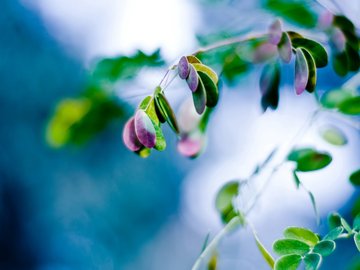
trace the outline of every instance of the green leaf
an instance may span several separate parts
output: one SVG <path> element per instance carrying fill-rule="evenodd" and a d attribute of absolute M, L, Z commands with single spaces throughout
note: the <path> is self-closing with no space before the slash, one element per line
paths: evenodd
<path fill-rule="evenodd" d="M 353 217 L 354 217 L 358 214 L 360 213 L 360 197 L 357 197 L 352 207 L 352 208 L 351 212 Z"/>
<path fill-rule="evenodd" d="M 200 63 L 201 65 L 201 62 L 197 57 L 193 55 L 190 55 L 186 57 L 189 63 L 192 64 L 196 64 Z"/>
<path fill-rule="evenodd" d="M 227 183 L 221 188 L 217 194 L 215 204 L 216 208 L 219 212 L 224 223 L 228 223 L 231 219 L 237 215 L 237 214 L 233 206 L 233 201 L 235 197 L 239 194 L 239 182 L 237 181 L 232 181 Z"/>
<path fill-rule="evenodd" d="M 75 145 L 80 146 L 87 142 L 97 134 L 104 130 L 111 122 L 125 118 L 127 106 L 119 102 L 119 100 L 114 96 L 110 95 L 103 89 L 95 85 L 89 85 L 84 93 L 80 97 L 74 98 L 68 98 L 60 101 L 56 107 L 53 115 L 50 119 L 46 128 L 46 141 L 51 147 L 58 148 L 68 145 Z"/>
<path fill-rule="evenodd" d="M 348 68 L 348 59 L 346 51 L 344 51 L 342 52 L 333 54 L 332 61 L 332 65 L 334 70 L 338 75 L 343 77 L 347 75 L 349 71 Z"/>
<path fill-rule="evenodd" d="M 352 115 L 356 115 L 360 114 L 360 96 L 356 96 L 345 100 L 339 104 L 339 111 L 345 114 Z"/>
<path fill-rule="evenodd" d="M 280 73 L 280 68 L 278 63 L 270 63 L 266 65 L 265 65 L 261 74 L 260 81 L 260 88 L 262 97 L 261 98 L 261 103 L 263 111 L 265 111 L 269 107 L 273 109 L 276 109 L 278 105 L 279 99 L 279 95 Z"/>
<path fill-rule="evenodd" d="M 349 178 L 351 183 L 356 186 L 360 186 L 360 169 L 358 169 L 358 170 L 352 173 Z"/>
<path fill-rule="evenodd" d="M 321 135 L 324 140 L 333 145 L 339 146 L 346 145 L 348 141 L 345 134 L 338 128 L 334 126 L 328 126 L 326 127 L 321 129 Z"/>
<path fill-rule="evenodd" d="M 192 93 L 193 100 L 195 108 L 198 114 L 202 114 L 204 111 L 206 107 L 207 100 L 205 87 L 201 78 L 199 76 L 199 81 L 198 86 L 195 92 Z"/>
<path fill-rule="evenodd" d="M 360 230 L 360 214 L 357 214 L 354 219 L 353 224 L 353 229 L 358 230 Z"/>
<path fill-rule="evenodd" d="M 345 219 L 341 218 L 340 219 L 341 225 L 343 226 L 348 233 L 352 233 L 352 230 L 350 226 Z"/>
<path fill-rule="evenodd" d="M 354 241 L 357 248 L 360 253 L 360 234 L 359 233 L 355 233 L 354 236 Z"/>
<path fill-rule="evenodd" d="M 218 262 L 217 264 L 218 258 L 217 253 L 214 253 L 211 257 L 209 261 L 207 266 L 207 270 L 216 270 L 217 268 L 217 266 Z"/>
<path fill-rule="evenodd" d="M 272 257 L 270 253 L 261 242 L 255 232 L 256 231 L 253 231 L 254 239 L 255 237 L 256 244 L 260 252 L 265 260 L 271 268 L 272 270 L 274 267 L 275 261 L 273 257 Z"/>
<path fill-rule="evenodd" d="M 266 0 L 264 6 L 265 8 L 271 11 L 277 15 L 288 21 L 299 25 L 304 27 L 311 28 L 316 26 L 317 22 L 317 18 L 311 9 L 309 9 L 307 5 L 302 1 L 270 0 Z"/>
<path fill-rule="evenodd" d="M 276 241 L 275 241 L 273 245 L 273 249 L 276 253 L 280 255 L 295 254 L 303 255 L 309 252 L 311 247 L 307 244 L 301 241 L 293 239 L 281 239 Z"/>
<path fill-rule="evenodd" d="M 166 141 L 161 128 L 160 126 L 153 122 L 153 123 L 155 130 L 156 139 L 156 143 L 154 147 L 156 150 L 160 151 L 164 151 L 166 148 Z"/>
<path fill-rule="evenodd" d="M 156 112 L 154 98 L 150 96 L 146 96 L 142 101 L 139 106 L 139 109 L 144 110 L 146 113 L 148 115 L 155 125 L 159 125 L 160 123 L 158 115 Z"/>
<path fill-rule="evenodd" d="M 314 247 L 313 252 L 316 253 L 320 254 L 322 256 L 327 256 L 329 255 L 335 250 L 336 246 L 335 242 L 331 240 L 324 240 L 322 241 L 321 241 Z"/>
<path fill-rule="evenodd" d="M 314 151 L 314 149 L 310 148 L 298 148 L 300 149 L 295 149 L 290 152 L 287 158 L 289 161 L 293 161 L 296 162 L 300 159 L 304 157 L 309 154 L 313 153 Z"/>
<path fill-rule="evenodd" d="M 296 170 L 299 171 L 305 172 L 317 170 L 321 169 L 327 166 L 332 160 L 331 156 L 328 153 L 324 152 L 319 152 L 315 150 L 307 148 L 302 148 L 304 149 L 300 149 L 292 151 L 288 157 L 288 160 L 293 161 L 295 161 L 297 164 Z"/>
<path fill-rule="evenodd" d="M 328 55 L 324 47 L 319 43 L 313 40 L 304 38 L 300 38 L 296 37 L 298 38 L 294 38 L 291 40 L 293 48 L 303 48 L 307 50 L 311 55 L 314 59 L 317 68 L 325 67 L 328 63 Z"/>
<path fill-rule="evenodd" d="M 162 116 L 166 121 L 174 132 L 179 135 L 179 129 L 175 115 L 175 114 L 165 96 L 161 91 L 156 91 L 154 95 L 155 104 L 158 110 Z"/>
<path fill-rule="evenodd" d="M 206 94 L 206 106 L 210 107 L 211 108 L 216 106 L 218 102 L 219 96 L 218 88 L 217 86 L 211 78 L 205 73 L 201 71 L 198 71 L 198 74 L 205 88 Z"/>
<path fill-rule="evenodd" d="M 343 233 L 344 229 L 342 226 L 338 226 L 340 227 L 337 227 L 331 230 L 324 238 L 324 240 L 335 240 Z"/>
<path fill-rule="evenodd" d="M 203 64 L 197 63 L 193 64 L 193 65 L 196 71 L 199 72 L 199 71 L 204 73 L 211 78 L 215 85 L 218 83 L 218 77 L 215 71 L 213 70 L 209 67 Z"/>
<path fill-rule="evenodd" d="M 351 93 L 348 90 L 344 89 L 334 89 L 329 91 L 328 91 L 321 97 L 320 102 L 321 103 L 323 107 L 331 109 L 338 108 L 341 103 L 353 97 Z"/>
<path fill-rule="evenodd" d="M 293 227 L 288 227 L 284 232 L 284 236 L 288 239 L 293 239 L 301 241 L 307 244 L 312 247 L 316 245 L 319 241 L 319 239 L 317 235 L 310 230 L 305 228 Z"/>
<path fill-rule="evenodd" d="M 341 221 L 341 216 L 337 213 L 330 213 L 328 217 L 328 222 L 330 229 L 332 229 L 336 228 L 340 226 L 342 226 Z"/>
<path fill-rule="evenodd" d="M 294 270 L 298 269 L 299 264 L 300 265 L 302 258 L 300 255 L 294 254 L 289 254 L 291 255 L 286 255 L 279 258 L 275 263 L 274 270 Z"/>
<path fill-rule="evenodd" d="M 358 50 L 359 49 L 355 49 L 348 43 L 346 43 L 346 54 L 348 61 L 347 60 L 348 66 L 348 70 L 353 71 L 358 71 L 360 66 L 360 56 Z"/>
<path fill-rule="evenodd" d="M 309 72 L 309 76 L 306 87 L 305 89 L 309 92 L 311 93 L 314 92 L 316 86 L 317 78 L 317 73 L 314 59 L 312 56 L 306 49 L 302 48 L 301 49 L 303 52 L 306 59 L 307 64 Z"/>
<path fill-rule="evenodd" d="M 100 80 L 107 80 L 113 82 L 119 80 L 125 80 L 134 78 L 144 66 L 152 67 L 156 67 L 163 66 L 164 62 L 161 57 L 160 50 L 157 50 L 153 53 L 148 55 L 139 50 L 134 55 L 130 56 L 122 56 L 111 58 L 106 58 L 98 62 L 94 70 L 93 75 L 95 79 Z"/>
<path fill-rule="evenodd" d="M 303 93 L 306 88 L 309 78 L 309 70 L 305 56 L 303 50 L 302 50 L 298 48 L 296 50 L 295 71 L 295 86 L 296 94 L 299 95 Z"/>
<path fill-rule="evenodd" d="M 321 255 L 314 253 L 310 253 L 312 254 L 307 254 L 304 259 L 305 266 L 305 270 L 315 270 L 319 269 L 322 259 Z"/>

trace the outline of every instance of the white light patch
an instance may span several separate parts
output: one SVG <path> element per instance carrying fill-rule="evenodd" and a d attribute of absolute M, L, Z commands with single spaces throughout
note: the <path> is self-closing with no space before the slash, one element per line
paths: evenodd
<path fill-rule="evenodd" d="M 165 56 L 171 60 L 185 53 L 190 53 L 195 46 L 195 32 L 198 14 L 195 5 L 183 0 L 124 0 L 120 1 L 112 0 L 95 1 L 91 0 L 79 0 L 75 1 L 69 0 L 21 0 L 24 4 L 40 13 L 49 32 L 66 47 L 75 52 L 78 57 L 90 60 L 96 57 L 114 55 L 122 53 L 131 53 L 138 48 L 150 52 L 158 48 L 162 48 Z"/>

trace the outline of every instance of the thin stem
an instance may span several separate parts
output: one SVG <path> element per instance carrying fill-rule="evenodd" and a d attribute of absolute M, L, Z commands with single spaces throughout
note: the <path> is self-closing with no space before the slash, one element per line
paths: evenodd
<path fill-rule="evenodd" d="M 202 53 L 207 52 L 224 47 L 235 45 L 237 45 L 240 43 L 246 42 L 252 39 L 263 37 L 264 37 L 264 34 L 260 35 L 261 34 L 253 34 L 253 33 L 250 35 L 238 37 L 235 37 L 223 40 L 205 47 L 199 49 L 192 54 L 195 55 Z"/>
<path fill-rule="evenodd" d="M 192 270 L 196 270 L 200 269 L 204 259 L 208 257 L 214 250 L 220 241 L 230 232 L 238 226 L 242 224 L 242 219 L 238 216 L 237 216 L 232 219 L 224 226 L 222 230 L 217 233 L 217 234 L 202 252 L 198 258 L 195 262 L 192 268 Z"/>

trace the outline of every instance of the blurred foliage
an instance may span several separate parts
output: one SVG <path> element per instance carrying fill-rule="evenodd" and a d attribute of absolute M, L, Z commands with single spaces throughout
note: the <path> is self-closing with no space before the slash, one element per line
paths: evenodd
<path fill-rule="evenodd" d="M 160 54 L 160 48 L 153 53 L 148 55 L 143 52 L 139 50 L 131 56 L 120 56 L 112 58 L 105 58 L 99 61 L 96 65 L 93 74 L 93 79 L 98 80 L 108 80 L 112 82 L 122 80 L 126 80 L 133 79 L 143 67 L 159 67 L 164 65 L 165 63 Z"/>
<path fill-rule="evenodd" d="M 284 0 L 265 0 L 263 4 L 264 8 L 272 12 L 276 15 L 284 19 L 303 27 L 310 28 L 314 28 L 317 24 L 317 16 L 309 5 L 314 1 L 304 0 L 290 0 L 292 1 Z"/>
<path fill-rule="evenodd" d="M 68 144 L 82 145 L 83 144 L 107 127 L 113 120 L 124 118 L 126 115 L 126 105 L 118 100 L 115 96 L 108 93 L 100 88 L 90 86 L 85 92 L 84 94 L 76 98 L 67 98 L 59 102 L 52 117 L 49 122 L 46 131 L 46 138 L 48 143 L 53 147 L 58 148 Z"/>
<path fill-rule="evenodd" d="M 99 61 L 90 75 L 88 84 L 80 96 L 72 98 L 66 98 L 58 103 L 52 116 L 48 123 L 46 131 L 46 139 L 49 145 L 55 148 L 59 148 L 68 145 L 82 145 L 109 126 L 113 121 L 127 118 L 128 105 L 123 101 L 119 100 L 113 91 L 117 83 L 128 80 L 134 79 L 142 68 L 147 67 L 157 67 L 161 66 L 165 63 L 160 54 L 160 49 L 148 55 L 139 50 L 133 56 L 120 56 L 112 58 L 106 58 Z M 143 150 L 142 155 L 146 155 Z"/>

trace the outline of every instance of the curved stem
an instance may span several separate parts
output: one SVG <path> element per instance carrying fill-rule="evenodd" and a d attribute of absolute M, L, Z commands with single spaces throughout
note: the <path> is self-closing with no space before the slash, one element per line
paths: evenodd
<path fill-rule="evenodd" d="M 223 40 L 205 47 L 199 49 L 192 54 L 195 55 L 202 53 L 207 52 L 224 47 L 235 45 L 237 45 L 241 43 L 246 42 L 252 39 L 264 37 L 264 34 L 255 34 L 253 33 L 250 35 L 238 37 L 235 37 Z"/>
<path fill-rule="evenodd" d="M 233 218 L 223 227 L 222 231 L 221 229 L 217 234 L 212 240 L 206 247 L 195 262 L 192 268 L 192 270 L 196 270 L 200 269 L 204 259 L 208 257 L 214 250 L 220 241 L 230 232 L 238 226 L 242 224 L 242 220 L 241 217 L 237 216 Z"/>

